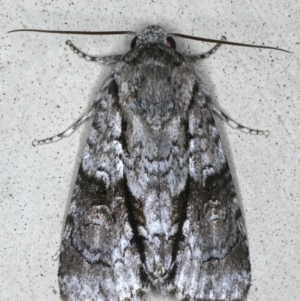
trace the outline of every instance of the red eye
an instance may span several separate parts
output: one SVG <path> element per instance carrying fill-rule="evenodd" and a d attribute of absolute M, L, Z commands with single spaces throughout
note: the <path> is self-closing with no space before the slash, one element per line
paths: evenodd
<path fill-rule="evenodd" d="M 171 37 L 167 37 L 167 41 L 166 45 L 171 48 L 176 49 L 176 44 L 175 40 Z"/>

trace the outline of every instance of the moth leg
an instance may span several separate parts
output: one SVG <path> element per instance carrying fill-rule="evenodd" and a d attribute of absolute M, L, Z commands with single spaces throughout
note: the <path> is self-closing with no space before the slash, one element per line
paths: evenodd
<path fill-rule="evenodd" d="M 208 58 L 209 56 L 213 54 L 219 49 L 222 44 L 216 44 L 215 46 L 208 51 L 204 53 L 199 55 L 195 55 L 187 56 L 188 59 L 192 61 L 195 61 Z M 222 36 L 220 40 L 222 41 L 226 41 L 227 40 L 225 36 Z"/>
<path fill-rule="evenodd" d="M 267 137 L 269 136 L 270 132 L 267 130 L 261 130 L 249 128 L 242 125 L 238 123 L 232 119 L 227 115 L 219 109 L 212 104 L 210 102 L 210 106 L 214 114 L 218 116 L 221 120 L 225 121 L 231 128 L 240 130 L 241 131 L 248 134 L 257 135 L 263 135 Z"/>
<path fill-rule="evenodd" d="M 74 53 L 78 54 L 78 56 L 83 58 L 87 60 L 88 61 L 94 61 L 102 63 L 108 65 L 117 63 L 121 58 L 122 57 L 121 55 L 102 57 L 92 56 L 88 55 L 79 49 L 69 40 L 67 42 L 66 40 L 66 45 L 68 45 Z"/>
<path fill-rule="evenodd" d="M 89 111 L 80 118 L 68 128 L 64 131 L 60 133 L 59 134 L 45 139 L 37 140 L 38 139 L 33 140 L 32 144 L 34 147 L 38 145 L 53 143 L 58 141 L 66 137 L 68 137 L 83 123 L 90 118 L 95 116 L 96 110 L 96 105 L 94 104 L 89 110 Z"/>

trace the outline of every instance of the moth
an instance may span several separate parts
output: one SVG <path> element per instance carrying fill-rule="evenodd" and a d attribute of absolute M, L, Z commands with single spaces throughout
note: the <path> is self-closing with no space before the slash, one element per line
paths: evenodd
<path fill-rule="evenodd" d="M 216 51 L 221 44 L 247 45 L 229 42 L 223 37 L 220 41 L 210 40 L 178 34 L 166 34 L 159 25 L 147 27 L 133 39 L 130 51 L 124 55 L 105 57 L 92 57 L 82 52 L 69 41 L 67 43 L 73 51 L 88 60 L 114 65 L 112 73 L 104 82 L 91 109 L 65 132 L 47 139 L 34 141 L 34 145 L 53 142 L 70 135 L 87 118 L 94 118 L 80 166 L 64 231 L 60 256 L 60 265 L 58 274 L 61 296 L 64 301 L 109 301 L 142 300 L 143 295 L 154 288 L 164 295 L 174 293 L 176 300 L 208 301 L 244 300 L 250 287 L 251 277 L 248 245 L 242 216 L 228 164 L 212 114 L 214 113 L 233 127 L 249 133 L 268 135 L 267 131 L 252 130 L 235 122 L 209 102 L 208 96 L 203 90 L 200 78 L 196 74 L 193 66 L 194 62 L 208 57 Z M 201 55 L 187 56 L 176 51 L 176 44 L 172 36 L 218 42 L 211 50 Z M 110 32 L 109 34 L 137 34 L 130 32 Z M 91 34 L 108 34 L 106 31 Z M 257 46 L 261 48 L 275 48 L 264 46 Z M 83 33 L 79 32 L 59 32 L 64 33 Z"/>

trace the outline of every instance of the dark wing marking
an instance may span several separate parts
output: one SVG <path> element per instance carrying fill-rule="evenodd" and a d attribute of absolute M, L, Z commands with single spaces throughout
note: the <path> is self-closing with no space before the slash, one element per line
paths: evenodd
<path fill-rule="evenodd" d="M 140 258 L 133 240 L 133 234 L 128 218 L 128 212 L 125 197 L 125 182 L 123 174 L 123 163 L 120 158 L 123 149 L 119 140 L 122 134 L 121 118 L 117 103 L 118 99 L 117 86 L 112 77 L 107 79 L 98 96 L 99 109 L 95 117 L 91 131 L 84 152 L 73 194 L 70 211 L 67 218 L 62 245 L 62 251 L 60 255 L 59 281 L 62 298 L 67 301 L 96 301 L 101 300 L 106 301 L 130 299 L 141 292 L 140 266 Z"/>
<path fill-rule="evenodd" d="M 243 300 L 250 286 L 250 266 L 247 242 L 242 218 L 230 172 L 217 129 L 203 93 L 196 87 L 188 117 L 190 141 L 190 153 L 188 191 L 188 201 L 186 209 L 186 219 L 182 228 L 182 238 L 178 245 L 178 251 L 176 259 L 177 268 L 174 283 L 178 299 L 199 300 Z"/>

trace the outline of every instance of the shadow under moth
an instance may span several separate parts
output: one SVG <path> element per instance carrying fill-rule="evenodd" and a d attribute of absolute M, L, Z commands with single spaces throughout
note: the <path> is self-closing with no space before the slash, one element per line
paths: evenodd
<path fill-rule="evenodd" d="M 46 31 L 42 32 L 88 34 L 136 34 L 131 44 L 131 50 L 124 55 L 104 57 L 93 57 L 86 54 L 67 41 L 73 51 L 88 60 L 114 65 L 112 73 L 105 81 L 91 109 L 65 132 L 47 139 L 33 141 L 34 145 L 54 142 L 69 135 L 88 118 L 94 118 L 79 170 L 63 235 L 58 276 L 62 300 L 68 301 L 109 301 L 142 300 L 143 295 L 154 288 L 163 295 L 174 294 L 176 300 L 211 301 L 245 300 L 250 284 L 251 278 L 248 246 L 243 221 L 230 171 L 212 115 L 214 113 L 234 128 L 253 134 L 268 134 L 268 132 L 250 129 L 235 122 L 209 102 L 209 97 L 203 90 L 200 78 L 196 75 L 193 65 L 195 61 L 206 58 L 215 52 L 221 44 L 225 44 L 282 50 L 273 47 L 239 44 L 226 41 L 225 37 L 218 41 L 177 34 L 167 34 L 158 26 L 149 26 L 139 35 L 132 32 L 68 32 Z M 200 55 L 188 56 L 176 51 L 176 45 L 173 36 L 218 43 L 209 52 Z M 25 29 L 16 31 L 42 31 Z"/>

